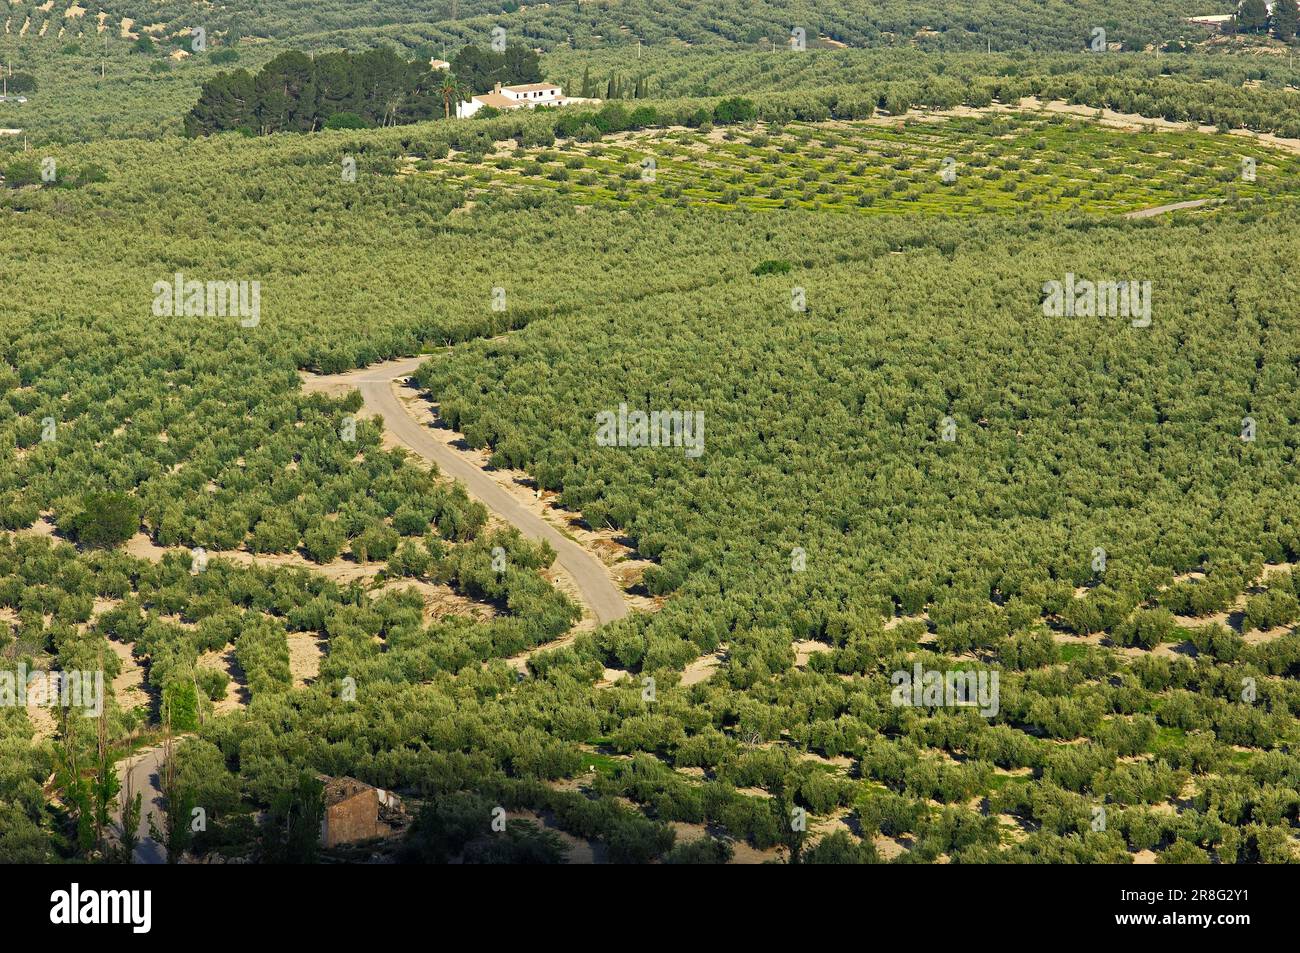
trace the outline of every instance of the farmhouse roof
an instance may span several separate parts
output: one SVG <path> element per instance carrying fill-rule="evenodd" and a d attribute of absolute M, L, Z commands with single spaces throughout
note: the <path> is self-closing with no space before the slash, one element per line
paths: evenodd
<path fill-rule="evenodd" d="M 494 92 L 474 96 L 473 99 L 485 106 L 508 109 L 520 105 L 517 101 L 498 93 Z"/>
<path fill-rule="evenodd" d="M 326 805 L 331 806 L 373 789 L 373 787 L 357 779 L 345 776 L 333 778 L 318 774 L 318 779 L 324 783 Z"/>

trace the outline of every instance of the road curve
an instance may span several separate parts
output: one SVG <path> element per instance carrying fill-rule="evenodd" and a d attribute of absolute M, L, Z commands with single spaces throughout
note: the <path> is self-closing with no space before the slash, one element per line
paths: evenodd
<path fill-rule="evenodd" d="M 499 517 L 517 528 L 529 539 L 547 541 L 556 552 L 558 563 L 574 580 L 582 599 L 599 624 L 603 624 L 624 617 L 629 611 L 622 593 L 599 560 L 540 516 L 532 512 L 481 469 L 433 437 L 424 425 L 412 418 L 394 392 L 393 381 L 409 377 L 428 357 L 415 357 L 377 364 L 353 373 L 330 378 L 356 387 L 362 395 L 365 407 L 383 418 L 387 430 L 412 452 L 435 463 L 443 474 L 462 483 L 470 494 Z"/>

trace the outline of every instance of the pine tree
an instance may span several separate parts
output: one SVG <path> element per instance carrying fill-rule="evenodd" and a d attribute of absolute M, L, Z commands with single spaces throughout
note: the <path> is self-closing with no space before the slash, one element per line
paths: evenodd
<path fill-rule="evenodd" d="M 1300 26 L 1300 5 L 1297 4 L 1297 0 L 1275 0 L 1272 17 L 1273 31 L 1277 38 L 1284 41 L 1291 41 L 1296 35 L 1298 26 Z"/>
<path fill-rule="evenodd" d="M 1259 33 L 1266 32 L 1268 28 L 1268 12 L 1265 0 L 1243 0 L 1236 15 L 1236 21 L 1238 32 L 1249 33 Z"/>

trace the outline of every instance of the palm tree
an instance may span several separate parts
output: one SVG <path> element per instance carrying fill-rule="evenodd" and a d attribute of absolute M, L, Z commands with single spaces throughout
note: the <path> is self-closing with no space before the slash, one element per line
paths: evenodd
<path fill-rule="evenodd" d="M 450 106 L 453 101 L 459 103 L 462 92 L 461 85 L 455 76 L 448 71 L 442 82 L 440 90 L 444 101 L 444 108 L 445 118 L 450 118 Z"/>

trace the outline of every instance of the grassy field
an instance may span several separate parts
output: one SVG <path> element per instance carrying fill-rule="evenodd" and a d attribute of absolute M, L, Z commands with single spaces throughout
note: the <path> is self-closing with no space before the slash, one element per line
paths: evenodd
<path fill-rule="evenodd" d="M 1190 199 L 1224 199 L 1293 192 L 1300 181 L 1300 158 L 1240 137 L 1168 130 L 1135 133 L 1105 128 L 1088 120 L 1064 116 L 986 115 L 938 119 L 760 125 L 750 130 L 681 128 L 630 133 L 600 142 L 563 141 L 549 148 L 504 148 L 483 157 L 466 152 L 419 160 L 406 169 L 467 188 L 472 200 L 525 189 L 550 192 L 576 204 L 709 206 L 755 209 L 800 208 L 826 211 L 938 215 L 1069 211 L 1126 212 Z M 1247 158 L 1254 163 L 1254 181 L 1242 176 Z"/>

